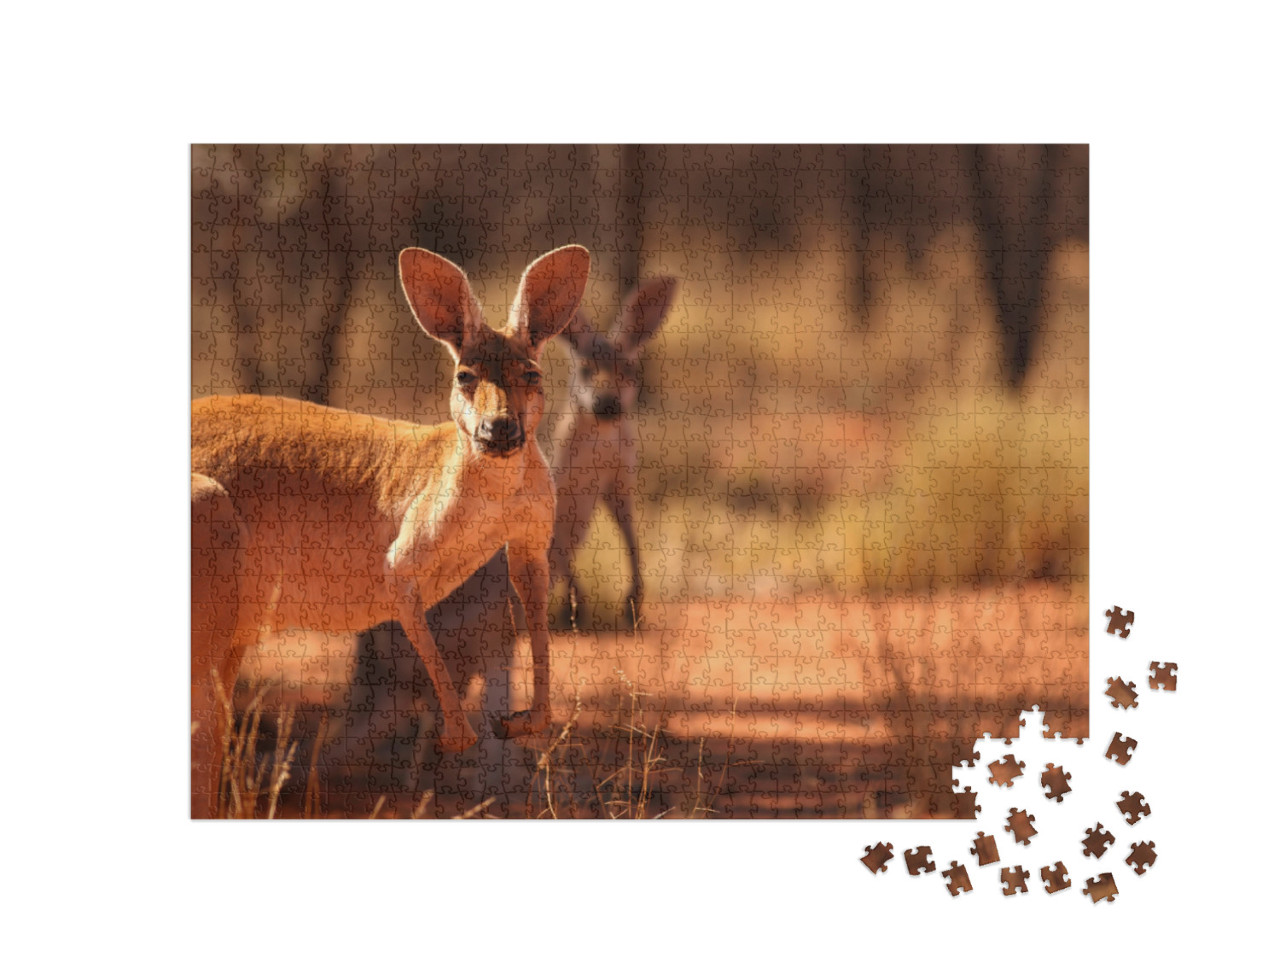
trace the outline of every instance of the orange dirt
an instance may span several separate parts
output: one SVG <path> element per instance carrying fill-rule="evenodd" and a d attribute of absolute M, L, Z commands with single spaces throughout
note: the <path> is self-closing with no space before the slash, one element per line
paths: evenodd
<path fill-rule="evenodd" d="M 1088 735 L 1087 591 L 1083 583 L 1031 582 L 882 601 L 813 598 L 792 602 L 703 601 L 649 605 L 645 631 L 552 636 L 553 730 L 502 748 L 509 774 L 487 813 L 512 816 L 707 815 L 718 817 L 921 817 L 966 815 L 952 791 L 952 767 L 982 734 L 1017 736 L 1021 710 L 1039 705 L 1050 728 L 1076 738 Z M 433 750 L 433 698 L 410 649 L 392 650 L 387 691 L 370 700 L 350 684 L 357 656 L 353 639 L 296 635 L 264 641 L 241 674 L 246 683 L 283 682 L 284 699 L 301 709 L 294 736 L 302 741 L 292 787 L 299 799 L 320 715 L 330 715 L 329 736 L 319 755 L 324 816 L 366 817 L 385 796 L 380 813 L 407 817 L 425 789 L 434 789 L 428 815 L 463 813 L 492 793 L 476 788 L 477 759 L 441 757 Z M 527 645 L 515 653 L 515 679 L 527 674 Z M 530 693 L 517 684 L 513 701 L 523 707 Z M 476 683 L 465 705 L 480 710 Z"/>

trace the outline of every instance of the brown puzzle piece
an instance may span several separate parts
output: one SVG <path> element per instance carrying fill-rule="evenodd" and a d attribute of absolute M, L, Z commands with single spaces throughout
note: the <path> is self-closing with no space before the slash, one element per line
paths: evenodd
<path fill-rule="evenodd" d="M 1127 765 L 1132 757 L 1132 752 L 1138 747 L 1138 741 L 1124 736 L 1116 731 L 1105 754 L 1107 758 L 1112 758 L 1119 765 Z"/>
<path fill-rule="evenodd" d="M 1061 803 L 1065 794 L 1072 791 L 1068 781 L 1071 777 L 1071 773 L 1064 773 L 1062 768 L 1050 763 L 1041 777 L 1042 787 L 1046 789 L 1045 796 Z"/>
<path fill-rule="evenodd" d="M 874 848 L 870 846 L 865 846 L 866 855 L 860 859 L 873 874 L 877 872 L 887 872 L 887 862 L 893 858 L 892 843 L 877 843 Z"/>
<path fill-rule="evenodd" d="M 946 884 L 947 888 L 953 897 L 957 896 L 962 892 L 968 892 L 973 889 L 965 866 L 953 860 L 950 869 L 943 870 L 942 874 L 947 880 Z"/>
<path fill-rule="evenodd" d="M 923 846 L 916 849 L 905 850 L 904 855 L 908 874 L 913 876 L 935 872 L 936 867 L 935 863 L 930 858 L 932 851 L 931 847 Z"/>
<path fill-rule="evenodd" d="M 1151 807 L 1144 799 L 1142 794 L 1128 791 L 1123 791 L 1120 799 L 1117 803 L 1117 808 L 1126 815 L 1127 822 L 1131 825 L 1136 824 L 1142 817 L 1151 815 Z"/>
<path fill-rule="evenodd" d="M 1110 845 L 1115 843 L 1115 836 L 1104 829 L 1102 823 L 1097 823 L 1095 829 L 1086 829 L 1084 838 L 1082 842 L 1084 855 L 1100 859 Z"/>
<path fill-rule="evenodd" d="M 1131 843 L 1131 853 L 1125 860 L 1126 864 L 1132 866 L 1136 875 L 1143 875 L 1149 867 L 1156 862 L 1157 855 L 1153 842 L 1148 842 Z"/>
<path fill-rule="evenodd" d="M 1038 831 L 1031 825 L 1036 816 L 1030 815 L 1024 810 L 1019 810 L 1011 808 L 1007 820 L 1006 831 L 1013 833 L 1016 842 L 1025 845 L 1029 845 L 1030 837 L 1036 835 Z"/>
<path fill-rule="evenodd" d="M 1089 879 L 1082 892 L 1091 897 L 1094 903 L 1104 900 L 1113 902 L 1118 892 L 1113 875 L 1109 873 L 1101 873 L 1098 877 Z"/>
<path fill-rule="evenodd" d="M 1128 709 L 1132 707 L 1136 707 L 1138 702 L 1135 685 L 1117 677 L 1107 677 L 1108 687 L 1105 691 L 1106 695 L 1111 698 L 1113 707 Z"/>
<path fill-rule="evenodd" d="M 1001 873 L 1001 881 L 1003 885 L 1003 894 L 1010 897 L 1016 893 L 1028 893 L 1027 881 L 1030 875 L 1029 871 L 1024 871 L 1019 864 L 1011 868 L 1002 868 Z"/>
<path fill-rule="evenodd" d="M 1071 884 L 1066 867 L 1059 860 L 1052 868 L 1047 866 L 1041 868 L 1040 872 L 1041 878 L 1045 885 L 1046 892 L 1052 894 L 1069 888 Z"/>
<path fill-rule="evenodd" d="M 1177 685 L 1177 663 L 1160 663 L 1152 661 L 1150 665 L 1151 675 L 1149 679 L 1149 688 L 1154 690 L 1161 689 L 1168 691 L 1176 691 Z"/>

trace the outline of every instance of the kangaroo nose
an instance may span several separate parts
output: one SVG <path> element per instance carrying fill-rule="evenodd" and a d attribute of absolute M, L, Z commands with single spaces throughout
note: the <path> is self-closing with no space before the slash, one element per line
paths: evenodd
<path fill-rule="evenodd" d="M 487 446 L 502 452 L 510 451 L 522 445 L 524 440 L 523 430 L 518 419 L 508 416 L 503 416 L 484 421 L 480 426 L 477 432 L 478 439 Z"/>
<path fill-rule="evenodd" d="M 607 420 L 618 419 L 622 413 L 620 400 L 617 396 L 609 395 L 597 397 L 594 401 L 592 411 L 595 416 Z"/>

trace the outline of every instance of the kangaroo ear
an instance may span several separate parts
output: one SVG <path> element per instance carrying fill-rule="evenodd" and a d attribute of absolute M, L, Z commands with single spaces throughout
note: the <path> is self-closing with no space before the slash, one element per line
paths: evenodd
<path fill-rule="evenodd" d="M 400 280 L 407 300 L 416 319 L 425 332 L 448 346 L 456 362 L 460 357 L 469 330 L 474 324 L 482 322 L 478 305 L 475 301 L 465 274 L 459 267 L 441 256 L 420 248 L 405 248 L 399 255 Z"/>
<path fill-rule="evenodd" d="M 590 257 L 585 247 L 570 245 L 549 252 L 530 264 L 522 277 L 511 311 L 508 333 L 525 341 L 535 357 L 548 339 L 560 332 L 570 321 L 584 293 L 590 266 Z"/>
<path fill-rule="evenodd" d="M 586 356 L 590 354 L 591 343 L 597 335 L 592 320 L 579 308 L 564 329 L 559 334 L 560 339 L 567 343 L 574 352 L 582 356 Z"/>
<path fill-rule="evenodd" d="M 633 351 L 654 335 L 664 321 L 673 301 L 678 284 L 677 279 L 663 276 L 653 279 L 637 286 L 626 300 L 610 333 L 611 337 L 625 349 Z"/>

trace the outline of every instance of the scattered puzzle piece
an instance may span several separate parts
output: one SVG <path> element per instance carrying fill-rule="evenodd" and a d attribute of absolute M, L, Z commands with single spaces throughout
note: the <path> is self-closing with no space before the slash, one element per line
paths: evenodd
<path fill-rule="evenodd" d="M 1029 846 L 1030 837 L 1036 835 L 1038 831 L 1030 825 L 1035 819 L 1035 815 L 1030 815 L 1024 810 L 1010 808 L 1007 822 L 1006 831 L 1013 832 L 1016 842 Z"/>
<path fill-rule="evenodd" d="M 860 859 L 874 875 L 877 872 L 887 872 L 887 862 L 893 858 L 892 843 L 877 843 L 876 847 L 864 846 L 867 855 Z"/>
<path fill-rule="evenodd" d="M 1142 794 L 1126 791 L 1121 793 L 1122 799 L 1116 803 L 1121 812 L 1126 814 L 1126 820 L 1131 825 L 1136 824 L 1144 815 L 1150 817 L 1152 808 L 1146 803 Z"/>
<path fill-rule="evenodd" d="M 979 867 L 992 863 L 999 862 L 999 857 L 996 839 L 980 831 L 974 841 L 974 847 L 970 849 L 970 853 L 978 857 Z"/>
<path fill-rule="evenodd" d="M 1110 634 L 1117 635 L 1123 639 L 1128 637 L 1130 633 L 1130 627 L 1133 623 L 1135 617 L 1132 611 L 1123 610 L 1119 605 L 1106 611 L 1106 616 L 1110 620 L 1106 631 Z"/>
<path fill-rule="evenodd" d="M 1046 892 L 1052 894 L 1069 888 L 1071 884 L 1066 867 L 1059 860 L 1052 868 L 1045 866 L 1040 869 L 1041 878 L 1045 885 Z"/>
<path fill-rule="evenodd" d="M 1125 860 L 1126 864 L 1132 866 L 1136 875 L 1143 875 L 1150 866 L 1156 861 L 1157 855 L 1153 842 L 1131 843 L 1131 854 Z"/>
<path fill-rule="evenodd" d="M 1100 859 L 1110 845 L 1114 844 L 1116 840 L 1113 834 L 1105 830 L 1103 826 L 1099 821 L 1094 829 L 1085 829 L 1085 836 L 1082 841 L 1084 848 L 1084 855 Z"/>
<path fill-rule="evenodd" d="M 1161 689 L 1168 691 L 1175 691 L 1177 687 L 1177 663 L 1160 663 L 1152 661 L 1149 666 L 1152 674 L 1149 679 L 1149 688 L 1154 690 Z"/>
<path fill-rule="evenodd" d="M 993 762 L 988 765 L 992 775 L 989 779 L 990 783 L 1002 786 L 1011 786 L 1014 780 L 1022 775 L 1025 763 L 1016 760 L 1014 755 L 1006 754 L 1001 761 Z"/>
<path fill-rule="evenodd" d="M 1101 873 L 1099 877 L 1089 879 L 1082 891 L 1091 897 L 1095 904 L 1104 899 L 1112 903 L 1118 892 L 1112 873 Z"/>
<path fill-rule="evenodd" d="M 1131 753 L 1138 747 L 1138 741 L 1124 736 L 1116 731 L 1106 752 L 1106 758 L 1113 758 L 1120 765 L 1127 765 L 1131 758 Z"/>
<path fill-rule="evenodd" d="M 947 887 L 953 897 L 958 896 L 961 891 L 968 892 L 972 890 L 966 867 L 953 860 L 950 869 L 944 870 L 942 874 L 947 880 Z"/>
<path fill-rule="evenodd" d="M 904 851 L 904 856 L 908 874 L 914 876 L 923 873 L 933 873 L 937 867 L 930 859 L 933 850 L 928 846 L 923 846 L 916 849 Z"/>
<path fill-rule="evenodd" d="M 1113 707 L 1121 707 L 1125 709 L 1137 706 L 1136 684 L 1126 682 L 1118 677 L 1109 677 L 1107 680 L 1110 685 L 1104 693 L 1111 698 Z"/>
<path fill-rule="evenodd" d="M 1016 865 L 1012 869 L 1004 867 L 1001 871 L 1001 880 L 1004 885 L 1003 892 L 1004 896 L 1011 896 L 1018 892 L 1026 894 L 1028 890 L 1027 881 L 1030 875 L 1029 871 L 1024 871 L 1020 865 Z"/>
<path fill-rule="evenodd" d="M 1064 773 L 1062 768 L 1050 763 L 1041 777 L 1042 787 L 1046 789 L 1046 798 L 1052 798 L 1061 803 L 1065 794 L 1072 791 L 1068 781 L 1071 777 L 1071 773 Z"/>

